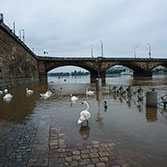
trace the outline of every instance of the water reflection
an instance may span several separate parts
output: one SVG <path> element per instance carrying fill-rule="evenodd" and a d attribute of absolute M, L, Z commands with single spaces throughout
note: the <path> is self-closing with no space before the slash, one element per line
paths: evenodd
<path fill-rule="evenodd" d="M 33 114 L 33 110 L 36 105 L 36 103 L 39 99 L 39 92 L 40 92 L 39 88 L 41 88 L 41 90 L 46 89 L 47 85 L 46 82 L 38 83 L 32 83 L 31 84 L 9 89 L 9 91 L 13 96 L 13 98 L 8 102 L 2 100 L 2 98 L 0 98 L 0 110 L 1 114 L 0 115 L 0 119 L 11 121 L 19 121 L 24 119 L 30 115 L 32 112 Z M 35 93 L 27 96 L 26 89 L 28 87 L 34 90 Z"/>
<path fill-rule="evenodd" d="M 96 100 L 98 101 L 98 105 L 102 99 L 102 91 L 96 91 Z"/>
<path fill-rule="evenodd" d="M 89 138 L 90 128 L 89 126 L 81 126 L 79 131 L 82 138 L 82 140 L 87 140 Z"/>
<path fill-rule="evenodd" d="M 157 108 L 154 108 L 146 107 L 146 118 L 148 122 L 153 122 L 157 120 Z"/>
<path fill-rule="evenodd" d="M 129 109 L 131 106 L 132 101 L 131 103 L 132 100 L 129 96 L 126 101 L 126 104 L 127 102 Z"/>
<path fill-rule="evenodd" d="M 100 92 L 96 91 L 96 95 L 87 98 L 85 92 L 86 88 L 89 87 L 93 90 L 95 90 L 95 86 L 88 83 L 67 83 L 69 84 L 56 83 L 53 79 L 53 82 L 48 84 L 42 83 L 31 84 L 9 90 L 13 94 L 13 98 L 11 102 L 7 103 L 2 100 L 2 96 L 0 96 L 0 119 L 14 121 L 18 120 L 31 119 L 30 116 L 38 118 L 46 114 L 47 118 L 51 116 L 51 117 L 55 118 L 51 121 L 51 125 L 60 128 L 62 132 L 70 136 L 66 142 L 76 143 L 76 141 L 80 142 L 80 138 L 85 141 L 91 142 L 92 140 L 105 142 L 111 140 L 115 141 L 121 144 L 119 148 L 129 148 L 133 147 L 135 151 L 144 148 L 144 151 L 151 148 L 149 146 L 157 146 L 156 153 L 160 151 L 167 142 L 166 140 L 167 136 L 166 132 L 167 128 L 167 112 L 162 110 L 161 114 L 158 114 L 160 109 L 150 108 L 145 108 L 145 101 L 138 101 L 137 96 L 133 94 L 132 98 L 127 98 L 127 96 L 120 96 L 117 94 L 109 94 L 109 92 Z M 79 114 L 82 109 L 80 102 L 87 100 L 90 105 L 90 110 L 91 116 L 89 120 L 89 126 L 78 126 L 77 121 Z M 114 78 L 118 81 L 114 83 L 114 79 L 110 82 L 116 84 L 120 84 L 124 85 L 135 84 L 141 85 L 145 92 L 149 89 L 149 87 L 145 87 L 145 80 L 139 80 L 139 84 L 131 81 L 134 79 L 126 80 L 122 77 L 120 78 Z M 46 90 L 53 90 L 53 96 L 48 100 L 40 100 L 40 93 L 46 92 Z M 34 94 L 30 96 L 26 96 L 25 90 L 26 86 L 35 91 Z M 71 103 L 70 98 L 71 93 L 79 97 L 76 103 Z M 157 87 L 162 93 L 166 92 L 167 88 L 162 84 L 163 90 L 161 90 L 161 87 Z M 155 79 L 146 81 L 154 85 Z M 107 101 L 107 109 L 104 105 L 104 101 Z M 139 140 L 141 144 L 137 144 Z M 158 80 L 159 84 L 162 82 Z M 156 124 L 152 123 L 156 121 Z M 154 139 L 158 137 L 158 140 Z M 135 139 L 132 137 L 136 136 Z M 165 154 L 167 154 L 165 149 Z M 163 81 L 163 83 L 167 81 Z M 159 121 L 155 120 L 159 119 Z M 158 141 L 162 140 L 162 142 Z"/>
<path fill-rule="evenodd" d="M 98 124 L 101 129 L 103 129 L 104 125 L 103 118 L 101 112 L 101 100 L 96 101 L 98 102 L 98 110 L 96 116 L 96 123 Z M 101 94 L 100 90 L 98 94 Z"/>

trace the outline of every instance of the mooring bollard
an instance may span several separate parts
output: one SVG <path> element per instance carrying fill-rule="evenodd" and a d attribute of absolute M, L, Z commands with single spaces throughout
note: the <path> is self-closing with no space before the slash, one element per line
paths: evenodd
<path fill-rule="evenodd" d="M 154 88 L 151 92 L 147 92 L 146 95 L 146 106 L 149 107 L 157 107 L 157 92 L 154 91 Z"/>
<path fill-rule="evenodd" d="M 102 89 L 102 79 L 100 78 L 96 78 L 96 89 L 97 91 L 101 91 Z"/>

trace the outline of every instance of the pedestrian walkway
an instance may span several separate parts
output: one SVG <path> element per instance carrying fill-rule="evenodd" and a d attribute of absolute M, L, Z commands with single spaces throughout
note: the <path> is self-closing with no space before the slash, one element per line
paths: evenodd
<path fill-rule="evenodd" d="M 81 140 L 81 143 L 68 144 L 69 136 L 63 132 L 63 130 L 57 127 L 55 118 L 46 114 L 42 116 L 32 150 L 30 159 L 27 167 L 63 167 L 67 166 L 74 167 L 72 166 L 81 167 L 124 167 L 139 166 L 143 166 L 139 163 L 142 162 L 143 157 L 139 154 L 134 153 L 134 158 L 138 156 L 140 159 L 138 163 L 134 161 L 132 157 L 133 153 L 128 151 L 122 152 L 120 147 L 120 142 L 114 142 L 111 140 L 108 142 L 101 142 L 97 140 L 94 140 L 89 143 L 85 142 L 84 144 Z M 144 161 L 149 163 L 150 165 L 150 161 L 144 156 Z"/>

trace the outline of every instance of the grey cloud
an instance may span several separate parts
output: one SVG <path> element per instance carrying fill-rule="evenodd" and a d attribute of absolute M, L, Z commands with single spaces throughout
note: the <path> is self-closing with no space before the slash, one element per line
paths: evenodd
<path fill-rule="evenodd" d="M 121 57 L 133 57 L 133 50 L 136 45 L 139 47 L 136 50 L 139 57 L 146 57 L 148 54 L 148 49 L 147 42 L 151 43 L 154 57 L 167 57 L 167 51 L 166 47 L 167 39 L 167 13 L 166 8 L 167 4 L 166 0 L 149 0 L 145 1 L 137 0 L 87 0 L 83 1 L 79 0 L 50 0 L 46 1 L 38 0 L 35 1 L 31 0 L 23 2 L 20 0 L 11 1 L 7 0 L 1 3 L 1 8 L 8 22 L 12 25 L 13 20 L 16 24 L 17 30 L 24 28 L 26 33 L 26 42 L 28 46 L 35 48 L 36 54 L 41 55 L 45 49 L 49 52 L 49 56 L 90 56 L 90 48 L 93 44 L 95 56 L 100 55 L 100 40 L 102 40 L 104 44 L 104 56 Z"/>

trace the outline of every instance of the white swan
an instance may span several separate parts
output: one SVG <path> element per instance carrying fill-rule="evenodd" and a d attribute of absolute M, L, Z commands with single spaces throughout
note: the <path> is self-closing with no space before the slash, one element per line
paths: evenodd
<path fill-rule="evenodd" d="M 3 92 L 4 91 L 0 90 L 0 94 L 3 94 Z"/>
<path fill-rule="evenodd" d="M 12 95 L 8 93 L 9 94 L 6 94 L 3 98 L 3 100 L 8 101 L 10 101 L 12 99 L 13 95 Z"/>
<path fill-rule="evenodd" d="M 92 95 L 94 95 L 94 91 L 88 90 L 88 88 L 86 88 L 86 94 L 87 96 Z"/>
<path fill-rule="evenodd" d="M 4 89 L 4 93 L 8 93 L 8 89 Z"/>
<path fill-rule="evenodd" d="M 52 92 L 50 91 L 46 91 L 46 93 L 42 94 L 40 94 L 41 98 L 46 99 L 48 99 L 52 94 Z"/>
<path fill-rule="evenodd" d="M 78 120 L 78 124 L 80 124 L 84 122 L 85 121 L 87 121 L 87 126 L 88 124 L 88 120 L 90 117 L 90 112 L 88 111 L 89 107 L 88 103 L 85 101 L 83 101 L 82 104 L 86 104 L 87 108 L 84 110 L 80 112 L 80 116 Z"/>
<path fill-rule="evenodd" d="M 79 99 L 77 98 L 79 97 L 74 96 L 73 97 L 71 93 L 70 95 L 72 103 L 73 102 Z"/>
<path fill-rule="evenodd" d="M 26 89 L 26 93 L 29 95 L 34 93 L 34 91 L 27 88 Z"/>

